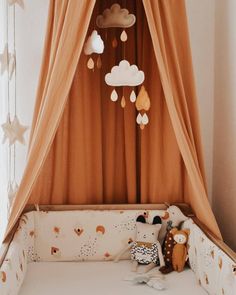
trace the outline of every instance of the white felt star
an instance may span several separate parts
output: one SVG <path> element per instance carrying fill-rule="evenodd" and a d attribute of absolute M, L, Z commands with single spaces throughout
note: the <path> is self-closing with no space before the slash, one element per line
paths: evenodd
<path fill-rule="evenodd" d="M 1 125 L 2 129 L 3 129 L 4 135 L 2 142 L 4 144 L 7 140 L 7 139 L 9 140 L 9 144 L 12 145 L 15 141 L 15 134 L 13 130 L 10 118 L 10 114 L 8 114 L 7 117 L 6 122 Z"/>
<path fill-rule="evenodd" d="M 9 56 L 8 51 L 8 45 L 6 42 L 4 49 L 4 50 L 0 55 L 1 70 L 1 74 L 3 74 L 6 70 L 7 72 L 8 66 L 8 60 Z"/>
<path fill-rule="evenodd" d="M 25 144 L 24 132 L 25 133 L 27 131 L 28 127 L 21 124 L 17 116 L 15 114 L 15 116 L 11 124 L 12 126 L 12 131 L 14 132 L 15 140 L 16 141 L 20 142 L 21 144 Z"/>
<path fill-rule="evenodd" d="M 8 0 L 9 5 L 11 5 L 18 4 L 23 10 L 24 8 L 24 1 L 22 0 Z"/>

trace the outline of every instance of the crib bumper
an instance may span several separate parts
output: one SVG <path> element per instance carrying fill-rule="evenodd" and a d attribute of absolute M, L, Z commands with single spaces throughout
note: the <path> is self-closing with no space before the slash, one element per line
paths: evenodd
<path fill-rule="evenodd" d="M 135 233 L 135 222 L 136 218 L 139 214 L 145 212 L 138 210 L 112 210 L 102 211 L 85 210 L 81 211 L 31 212 L 22 215 L 18 228 L 10 245 L 0 269 L 0 295 L 17 295 L 24 279 L 27 268 L 27 264 L 33 261 L 58 261 L 111 260 L 116 253 L 127 243 L 134 239 Z M 190 229 L 190 235 L 188 243 L 189 265 L 196 275 L 196 279 L 199 283 L 209 294 L 230 295 L 236 295 L 236 266 L 234 261 L 212 241 L 208 237 L 198 225 L 190 218 L 185 222 L 183 226 Z M 156 214 L 163 215 L 163 211 L 151 210 L 144 213 L 151 221 Z M 164 220 L 164 229 L 166 225 Z"/>

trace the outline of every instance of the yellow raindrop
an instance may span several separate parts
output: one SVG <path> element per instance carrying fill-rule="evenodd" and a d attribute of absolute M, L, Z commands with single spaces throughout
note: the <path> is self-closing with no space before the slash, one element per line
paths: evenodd
<path fill-rule="evenodd" d="M 124 108 L 125 108 L 126 104 L 126 101 L 124 96 L 122 96 L 121 103 L 121 107 Z"/>

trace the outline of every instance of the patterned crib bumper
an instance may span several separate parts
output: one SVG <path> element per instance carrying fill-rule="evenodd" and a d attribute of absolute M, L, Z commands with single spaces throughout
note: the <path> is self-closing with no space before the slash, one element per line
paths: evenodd
<path fill-rule="evenodd" d="M 124 245 L 133 241 L 135 236 L 135 222 L 137 217 L 142 213 L 152 222 L 154 215 L 164 215 L 163 211 L 152 210 L 143 212 L 139 210 L 106 210 L 102 211 L 96 210 L 83 210 L 79 211 L 70 211 L 30 212 L 22 216 L 17 230 L 11 243 L 4 261 L 0 269 L 0 295 L 17 295 L 27 270 L 27 264 L 34 261 L 63 261 L 112 260 Z M 188 219 L 183 226 L 190 229 L 190 236 L 188 244 L 188 250 L 190 267 L 194 272 L 199 283 L 209 294 L 224 295 L 236 295 L 236 264 L 220 248 L 213 243 L 193 221 L 192 219 Z M 155 251 L 155 246 L 143 245 L 136 243 L 132 250 L 132 256 L 137 255 L 141 263 L 158 262 L 158 258 L 153 254 Z M 163 226 L 164 230 L 161 235 L 165 234 L 165 221 Z M 130 254 L 126 257 L 130 260 Z"/>

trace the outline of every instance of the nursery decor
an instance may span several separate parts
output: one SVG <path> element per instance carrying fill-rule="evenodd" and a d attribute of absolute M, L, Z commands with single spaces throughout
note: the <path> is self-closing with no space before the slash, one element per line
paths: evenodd
<path fill-rule="evenodd" d="M 6 43 L 3 51 L 0 55 L 1 73 L 2 76 L 6 70 L 7 72 L 9 67 L 9 78 L 11 81 L 14 71 L 15 71 L 15 67 L 16 63 L 15 54 L 13 53 L 14 54 L 9 53 L 8 48 L 8 44 Z"/>
<path fill-rule="evenodd" d="M 13 5 L 18 4 L 23 10 L 24 8 L 24 0 L 8 0 L 9 5 Z"/>
<path fill-rule="evenodd" d="M 145 78 L 144 72 L 138 69 L 139 68 L 135 65 L 130 65 L 130 63 L 126 60 L 121 60 L 118 66 L 114 66 L 111 70 L 111 72 L 106 74 L 105 77 L 105 81 L 107 85 L 117 87 L 131 86 L 133 87 L 142 84 Z M 115 89 L 113 89 L 110 97 L 113 102 L 117 101 L 118 99 L 118 95 Z M 134 91 L 133 89 L 130 95 L 130 101 L 134 103 L 136 100 L 136 95 Z M 121 106 L 124 108 L 126 104 L 124 95 L 123 94 L 121 101 Z"/>
<path fill-rule="evenodd" d="M 104 50 L 102 70 L 91 73 L 86 66 L 88 56 L 83 54 L 84 44 L 87 34 L 93 31 L 97 16 L 111 1 L 79 0 L 51 0 L 45 49 L 35 107 L 26 167 L 12 206 L 5 239 L 4 254 L 0 261 L 0 293 L 4 295 L 13 294 L 26 294 L 25 289 L 33 276 L 42 288 L 49 285 L 40 282 L 45 275 L 47 283 L 52 283 L 52 288 L 38 294 L 57 293 L 56 288 L 65 287 L 65 279 L 73 280 L 79 286 L 69 283 L 65 290 L 72 295 L 84 288 L 86 294 L 95 294 L 99 286 L 103 288 L 111 287 L 111 293 L 123 285 L 128 294 L 154 293 L 150 287 L 125 284 L 122 277 L 130 264 L 130 260 L 114 264 L 112 260 L 121 249 L 132 256 L 134 269 L 147 271 L 157 265 L 158 260 L 164 265 L 160 244 L 164 238 L 163 234 L 173 226 L 171 214 L 175 215 L 177 221 L 184 221 L 168 204 L 178 204 L 189 217 L 180 228 L 190 228 L 187 245 L 183 244 L 182 233 L 177 235 L 173 259 L 177 258 L 178 271 L 182 266 L 186 251 L 184 247 L 188 248 L 190 268 L 181 273 L 173 272 L 166 277 L 166 287 L 174 294 L 181 294 L 184 286 L 189 294 L 204 294 L 203 287 L 210 294 L 216 294 L 219 289 L 222 294 L 235 293 L 235 256 L 222 241 L 220 232 L 208 202 L 203 164 L 192 66 L 184 1 L 149 0 L 137 1 L 118 1 L 127 4 L 128 11 L 135 11 L 138 22 L 130 30 L 129 49 L 123 57 L 122 50 L 127 42 L 113 50 Z M 119 60 L 128 62 L 130 67 L 137 65 L 145 74 L 145 87 L 147 94 L 143 104 L 137 103 L 142 116 L 146 113 L 151 120 L 143 133 L 136 126 L 137 113 L 133 105 L 127 103 L 125 110 L 118 108 L 107 99 L 113 89 L 117 90 L 117 96 L 127 98 L 135 103 L 143 81 L 137 86 L 112 86 L 111 92 L 104 81 L 104 76 L 116 63 L 119 69 Z M 156 282 L 144 276 L 136 280 L 149 282 L 151 286 L 160 288 L 161 281 Z M 93 272 L 96 284 L 88 284 L 88 273 Z M 151 108 L 148 108 L 147 96 L 151 98 Z M 58 279 L 57 271 L 61 271 L 63 279 Z M 97 276 L 102 266 L 104 276 Z M 37 267 L 41 268 L 40 279 L 36 271 Z M 191 213 L 187 204 L 191 205 L 195 213 Z M 35 286 L 27 294 L 34 294 Z M 113 91 L 113 100 L 119 99 Z M 92 267 L 85 263 L 90 259 Z M 73 265 L 78 271 L 72 271 Z M 59 261 L 66 262 L 59 265 Z"/>
<path fill-rule="evenodd" d="M 166 232 L 162 232 L 160 235 L 162 239 L 163 235 L 164 235 L 163 244 L 163 253 L 165 264 L 165 266 L 164 266 L 159 269 L 161 273 L 166 274 L 167 274 L 173 271 L 172 258 L 174 246 L 175 246 L 176 242 L 174 239 L 172 231 L 173 228 L 179 228 L 183 222 L 187 221 L 188 218 L 184 215 L 178 207 L 172 205 L 167 209 L 167 213 L 164 217 L 164 219 L 167 223 Z"/>
<path fill-rule="evenodd" d="M 7 117 L 6 122 L 1 125 L 4 134 L 2 142 L 3 144 L 8 143 L 8 185 L 7 189 L 8 193 L 8 216 L 10 213 L 11 207 L 17 191 L 18 189 L 18 185 L 16 181 L 16 143 L 25 144 L 24 134 L 28 128 L 28 127 L 21 124 L 17 115 L 16 78 L 16 57 L 15 34 L 16 27 L 15 22 L 15 5 L 12 4 L 18 3 L 23 9 L 24 5 L 23 1 L 8 1 L 9 5 L 13 5 L 11 9 L 13 10 L 13 16 L 12 20 L 13 28 L 13 53 L 9 53 L 8 27 L 9 23 L 8 14 L 8 5 L 6 5 L 6 43 L 3 54 L 0 55 L 1 67 L 1 74 L 4 74 L 5 70 L 7 73 L 7 91 L 6 95 L 7 101 Z M 15 119 L 11 120 L 11 105 L 10 101 L 12 96 L 11 93 L 13 93 L 14 99 L 14 118 Z M 10 85 L 10 81 L 13 77 L 14 88 Z M 11 174 L 13 169 L 13 175 Z"/>
<path fill-rule="evenodd" d="M 12 130 L 14 134 L 14 143 L 17 142 L 21 143 L 21 144 L 25 145 L 25 141 L 24 134 L 28 129 L 28 126 L 25 126 L 21 124 L 16 114 L 15 113 L 14 118 L 11 124 L 12 126 Z"/>
<path fill-rule="evenodd" d="M 140 16 L 137 28 L 140 32 L 138 42 L 131 44 L 137 54 L 139 65 L 145 73 L 145 87 L 153 101 L 147 117 L 154 118 L 149 123 L 148 131 L 138 136 L 134 124 L 136 116 L 133 108 L 125 108 L 124 112 L 108 106 L 105 97 L 111 93 L 102 83 L 101 70 L 91 75 L 87 75 L 84 66 L 85 55 L 81 55 L 88 30 L 93 30 L 97 15 L 92 15 L 95 7 L 99 11 L 98 1 L 90 0 L 74 1 L 70 0 L 52 1 L 49 10 L 49 18 L 44 57 L 42 65 L 31 132 L 27 164 L 13 207 L 7 230 L 7 236 L 14 226 L 27 202 L 33 204 L 128 203 L 186 202 L 191 205 L 198 218 L 220 239 L 221 235 L 207 197 L 198 117 L 187 23 L 184 1 L 154 1 L 145 0 L 141 1 L 126 1 L 130 11 L 137 11 Z M 107 56 L 104 51 L 103 68 L 109 68 L 115 54 Z M 130 50 L 125 58 L 132 64 L 136 63 Z M 98 87 L 98 100 L 94 99 L 94 91 L 91 91 L 91 85 Z M 120 118 L 119 124 L 113 119 Z M 55 165 L 61 168 L 55 170 Z"/>
<path fill-rule="evenodd" d="M 188 242 L 190 267 L 180 273 L 174 272 L 166 276 L 160 274 L 157 267 L 146 273 L 134 273 L 129 270 L 130 262 L 129 257 L 117 264 L 110 261 L 124 243 L 135 236 L 135 221 L 140 214 L 150 223 L 156 215 L 165 217 L 166 209 L 164 204 L 132 204 L 128 205 L 98 205 L 64 206 L 64 210 L 59 206 L 39 205 L 37 209 L 23 214 L 19 221 L 19 225 L 7 252 L 5 259 L 0 256 L 0 295 L 30 295 L 55 294 L 60 290 L 66 290 L 68 294 L 77 294 L 79 290 L 90 295 L 95 293 L 104 294 L 143 294 L 147 295 L 166 289 L 166 294 L 187 294 L 195 295 L 216 294 L 223 289 L 225 294 L 234 295 L 236 291 L 236 279 L 234 271 L 235 261 L 221 249 L 223 243 L 216 239 L 214 244 L 209 237 L 197 226 L 195 217 L 190 218 L 183 224 L 183 228 L 190 228 L 190 234 Z M 88 277 L 95 284 L 88 284 Z M 217 265 L 221 261 L 221 268 Z M 98 276 L 98 272 L 104 275 Z M 60 273 L 60 280 L 57 279 Z M 80 234 L 75 233 L 74 229 Z"/>
<path fill-rule="evenodd" d="M 139 274 L 133 277 L 132 281 L 136 284 L 148 284 L 146 285 L 157 290 L 165 290 L 166 288 L 166 283 L 165 285 L 163 274 L 162 276 L 159 272 L 157 273 L 151 273 Z"/>
<path fill-rule="evenodd" d="M 185 264 L 188 258 L 187 250 L 187 246 L 186 246 L 188 239 L 189 234 L 189 230 L 187 229 L 177 230 L 179 229 L 175 228 L 171 230 L 171 231 L 173 235 L 173 238 L 176 244 L 174 246 L 172 256 L 172 262 L 173 268 L 174 270 L 179 272 L 183 271 Z"/>
<path fill-rule="evenodd" d="M 116 3 L 112 5 L 110 9 L 109 8 L 105 9 L 102 15 L 97 16 L 96 23 L 99 28 L 107 29 L 108 28 L 121 28 L 125 29 L 131 27 L 135 24 L 136 20 L 136 18 L 134 14 L 129 13 L 129 11 L 125 8 L 121 8 L 119 4 L 117 3 Z M 127 34 L 125 30 L 123 30 L 120 36 L 120 38 L 122 42 L 126 42 L 128 38 Z M 115 37 L 112 42 L 112 45 L 115 49 L 117 46 L 117 41 Z"/>
<path fill-rule="evenodd" d="M 150 108 L 150 99 L 146 90 L 144 86 L 142 86 L 137 98 L 136 103 L 136 108 L 139 113 L 138 113 L 136 121 L 137 121 L 137 124 L 139 124 L 141 129 L 144 129 L 145 125 L 147 125 L 149 121 L 148 117 L 146 113 Z"/>
<path fill-rule="evenodd" d="M 4 133 L 4 136 L 2 141 L 3 145 L 8 139 L 10 147 L 14 142 L 15 140 L 15 134 L 13 130 L 10 118 L 10 114 L 8 113 L 7 117 L 6 122 L 1 125 L 2 129 Z"/>
<path fill-rule="evenodd" d="M 139 215 L 136 221 L 136 236 L 135 240 L 129 244 L 116 255 L 115 262 L 117 262 L 128 249 L 130 249 L 131 257 L 133 261 L 132 268 L 133 271 L 137 271 L 138 264 L 146 265 L 143 271 L 145 273 L 151 270 L 157 265 L 164 266 L 164 262 L 161 245 L 158 239 L 159 232 L 161 228 L 161 224 L 162 224 L 160 216 L 154 216 L 152 224 L 147 224 L 146 221 L 145 216 Z"/>
<path fill-rule="evenodd" d="M 124 60 L 120 61 L 119 65 L 112 68 L 110 73 L 106 74 L 105 78 L 105 82 L 110 86 L 116 86 L 114 87 L 121 86 L 136 86 L 142 84 L 145 78 L 144 72 L 138 69 L 139 68 L 135 65 L 130 65 L 130 64 L 127 60 Z"/>
<path fill-rule="evenodd" d="M 6 42 L 3 52 L 0 55 L 1 71 L 1 75 L 5 73 L 4 72 L 8 70 L 9 60 L 8 45 Z"/>
<path fill-rule="evenodd" d="M 95 29 L 90 36 L 88 38 L 84 46 L 84 51 L 85 55 L 90 55 L 94 53 L 101 54 L 103 53 L 104 49 L 104 43 L 101 37 Z M 92 58 L 93 57 L 90 57 L 87 63 L 87 67 L 90 69 L 94 69 L 94 62 Z M 101 59 L 100 54 L 97 60 L 97 68 L 101 68 Z"/>

